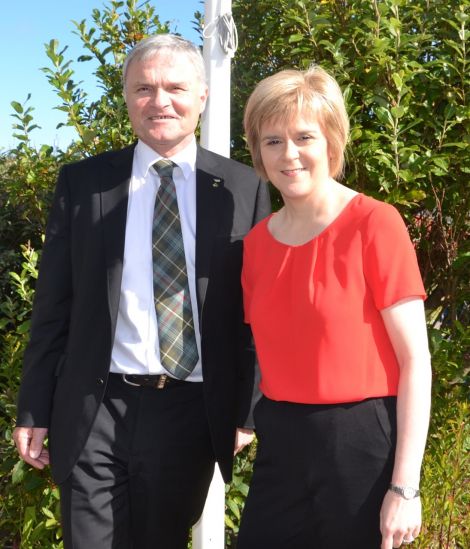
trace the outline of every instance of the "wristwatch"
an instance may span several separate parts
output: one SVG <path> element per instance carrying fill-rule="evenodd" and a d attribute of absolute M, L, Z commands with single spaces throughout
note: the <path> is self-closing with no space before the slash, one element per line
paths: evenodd
<path fill-rule="evenodd" d="M 391 484 L 389 486 L 389 490 L 399 495 L 405 499 L 410 500 L 420 496 L 420 490 L 409 486 L 402 486 Z"/>

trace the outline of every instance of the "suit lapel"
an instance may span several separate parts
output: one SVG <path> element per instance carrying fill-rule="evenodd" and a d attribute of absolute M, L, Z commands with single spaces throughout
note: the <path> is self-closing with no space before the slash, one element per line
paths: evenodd
<path fill-rule="evenodd" d="M 209 277 L 211 259 L 214 241 L 218 232 L 219 222 L 221 211 L 221 198 L 224 187 L 224 179 L 222 175 L 218 175 L 216 157 L 210 152 L 198 147 L 196 166 L 196 285 L 199 314 L 201 316 L 202 309 L 206 294 Z"/>
<path fill-rule="evenodd" d="M 130 179 L 132 171 L 133 156 L 135 145 L 109 155 L 108 163 L 103 170 L 103 176 L 100 181 L 101 193 L 101 216 L 103 229 L 104 245 L 108 286 L 108 298 L 113 334 L 115 329 L 121 286 L 128 201 Z"/>

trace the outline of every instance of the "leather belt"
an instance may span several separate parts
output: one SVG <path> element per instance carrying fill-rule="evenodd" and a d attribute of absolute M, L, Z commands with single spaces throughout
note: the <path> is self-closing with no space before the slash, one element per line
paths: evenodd
<path fill-rule="evenodd" d="M 122 379 L 126 384 L 137 387 L 150 387 L 156 389 L 164 389 L 170 387 L 174 387 L 188 384 L 188 382 L 179 379 L 173 378 L 166 374 L 156 375 L 142 375 L 122 374 Z"/>

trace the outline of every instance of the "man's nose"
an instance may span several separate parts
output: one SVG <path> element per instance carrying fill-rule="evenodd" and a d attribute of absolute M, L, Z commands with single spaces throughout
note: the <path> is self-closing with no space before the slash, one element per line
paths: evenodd
<path fill-rule="evenodd" d="M 162 88 L 157 88 L 154 93 L 152 99 L 153 102 L 155 106 L 162 108 L 168 106 L 170 103 L 169 94 Z"/>

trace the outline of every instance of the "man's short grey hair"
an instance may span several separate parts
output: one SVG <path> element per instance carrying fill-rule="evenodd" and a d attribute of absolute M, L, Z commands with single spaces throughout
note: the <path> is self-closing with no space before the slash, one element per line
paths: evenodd
<path fill-rule="evenodd" d="M 206 83 L 206 76 L 203 58 L 200 49 L 193 43 L 181 37 L 171 34 L 159 34 L 144 39 L 136 44 L 127 56 L 124 62 L 122 72 L 122 82 L 125 93 L 125 88 L 128 69 L 132 61 L 149 59 L 163 50 L 169 51 L 176 54 L 185 55 L 188 59 L 188 61 L 194 69 L 198 78 L 201 82 Z"/>

